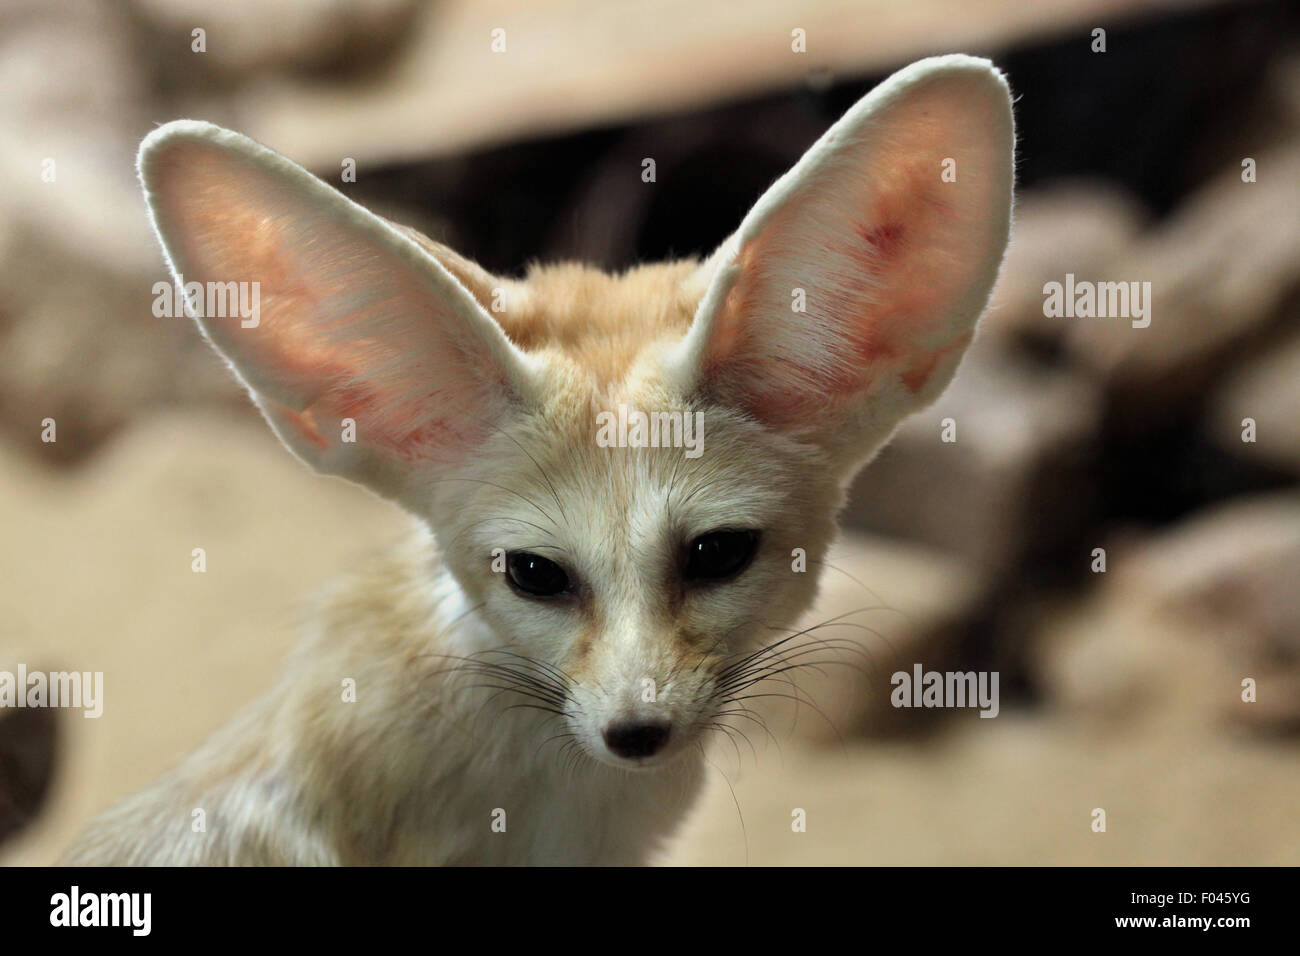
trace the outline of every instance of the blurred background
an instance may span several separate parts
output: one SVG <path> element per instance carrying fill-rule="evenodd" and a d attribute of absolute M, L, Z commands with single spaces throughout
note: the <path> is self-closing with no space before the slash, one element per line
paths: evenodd
<path fill-rule="evenodd" d="M 0 0 L 0 624 L 0 668 L 104 671 L 104 717 L 90 721 L 74 711 L 0 711 L 0 863 L 50 863 L 93 812 L 146 784 L 269 685 L 294 641 L 305 601 L 348 564 L 399 534 L 401 515 L 358 489 L 310 474 L 284 452 L 187 320 L 153 317 L 153 283 L 167 279 L 133 175 L 134 148 L 156 123 L 183 116 L 238 128 L 307 166 L 351 197 L 506 274 L 534 259 L 581 258 L 616 270 L 640 260 L 711 252 L 759 195 L 840 113 L 888 73 L 921 56 L 958 51 L 994 57 L 1017 93 L 1020 186 L 1013 246 L 981 334 L 946 396 L 912 420 L 857 483 L 813 623 L 869 605 L 841 625 L 870 663 L 806 675 L 800 687 L 823 711 L 776 700 L 744 742 L 718 741 L 710 792 L 664 860 L 671 863 L 1294 864 L 1300 861 L 1300 19 L 1293 3 L 1208 0 L 803 0 L 310 0 L 211 4 L 197 0 Z M 997 670 L 1001 714 L 891 708 L 889 674 L 919 662 L 928 670 Z M 1044 317 L 1043 285 L 1075 280 L 1151 282 L 1153 321 Z M 192 548 L 206 549 L 208 573 L 191 573 Z M 791 832 L 793 809 L 807 811 L 807 832 Z M 940 441 L 943 419 L 956 422 L 957 442 Z M 640 179 L 645 157 L 656 159 L 656 182 Z M 1094 808 L 1107 811 L 1107 832 L 1092 831 Z"/>

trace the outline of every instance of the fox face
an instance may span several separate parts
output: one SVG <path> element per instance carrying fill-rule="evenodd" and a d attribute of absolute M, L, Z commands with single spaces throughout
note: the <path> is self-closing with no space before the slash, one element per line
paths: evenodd
<path fill-rule="evenodd" d="M 447 648 L 449 660 L 551 715 L 585 755 L 625 769 L 654 768 L 698 747 L 706 730 L 744 707 L 750 687 L 795 663 L 794 620 L 810 605 L 847 483 L 906 415 L 932 402 L 950 380 L 987 302 L 1008 240 L 1013 178 L 1013 129 L 1007 84 L 986 61 L 956 56 L 923 61 L 896 74 L 858 103 L 762 196 L 731 237 L 708 259 L 644 266 L 615 277 L 579 266 L 538 267 L 520 280 L 493 276 L 448 248 L 376 217 L 268 148 L 209 124 L 179 120 L 147 137 L 138 160 L 151 215 L 177 283 L 255 283 L 257 316 L 193 314 L 286 445 L 310 466 L 358 482 L 404 507 L 432 529 L 464 614 L 479 616 L 496 643 Z"/>
<path fill-rule="evenodd" d="M 629 767 L 655 767 L 695 744 L 720 713 L 738 707 L 746 675 L 742 656 L 785 636 L 792 617 L 812 601 L 818 563 L 832 536 L 838 491 L 817 448 L 778 434 L 724 407 L 693 404 L 654 383 L 593 400 L 589 385 L 575 385 L 569 393 L 557 387 L 555 402 L 486 442 L 485 451 L 437 496 L 431 523 L 440 530 L 445 560 L 496 635 L 512 639 L 514 652 L 541 663 L 506 662 L 547 686 L 533 691 L 561 713 L 568 733 L 594 758 Z M 678 448 L 608 447 L 597 442 L 596 416 L 620 405 L 702 417 L 705 454 L 691 460 Z M 791 571 L 805 553 L 813 574 Z M 484 494 L 498 483 L 508 485 L 512 493 Z M 775 665 L 775 653 L 754 664 Z"/>

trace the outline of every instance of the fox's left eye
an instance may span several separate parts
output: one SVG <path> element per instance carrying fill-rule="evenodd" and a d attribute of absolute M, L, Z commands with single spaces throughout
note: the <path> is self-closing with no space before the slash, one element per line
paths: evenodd
<path fill-rule="evenodd" d="M 516 591 L 532 597 L 551 597 L 569 592 L 572 588 L 570 579 L 562 567 L 554 562 L 535 553 L 523 551 L 512 551 L 507 554 L 506 574 L 508 582 Z"/>
<path fill-rule="evenodd" d="M 760 535 L 756 530 L 720 530 L 707 533 L 696 538 L 688 544 L 684 573 L 686 579 L 692 581 L 719 580 L 737 575 L 748 566 L 756 551 Z"/>

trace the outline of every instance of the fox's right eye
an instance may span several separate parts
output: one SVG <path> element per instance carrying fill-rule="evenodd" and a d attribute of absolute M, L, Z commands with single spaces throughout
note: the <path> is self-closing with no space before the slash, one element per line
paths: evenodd
<path fill-rule="evenodd" d="M 550 560 L 534 553 L 525 551 L 516 551 L 507 553 L 506 576 L 512 588 L 525 595 L 535 597 L 551 597 L 571 591 L 571 583 L 567 574 L 561 566 Z"/>

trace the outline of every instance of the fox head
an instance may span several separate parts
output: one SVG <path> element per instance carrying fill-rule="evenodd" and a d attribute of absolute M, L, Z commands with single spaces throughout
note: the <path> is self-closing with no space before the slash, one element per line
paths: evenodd
<path fill-rule="evenodd" d="M 153 131 L 141 145 L 139 168 L 151 216 L 177 282 L 256 284 L 257 315 L 195 315 L 210 343 L 227 359 L 281 440 L 309 466 L 365 485 L 426 521 L 466 602 L 526 675 L 521 687 L 564 720 L 587 754 L 629 769 L 659 765 L 692 747 L 753 682 L 780 670 L 789 626 L 809 605 L 847 483 L 906 415 L 932 402 L 949 382 L 988 300 L 1008 239 L 1013 183 L 1013 125 L 1008 85 L 988 61 L 950 55 L 916 63 L 889 78 L 847 112 L 763 196 L 710 259 L 644 266 L 615 277 L 575 265 L 534 269 L 523 279 L 498 278 L 439 244 L 373 215 L 280 155 L 237 134 L 202 122 L 176 121 Z"/>

